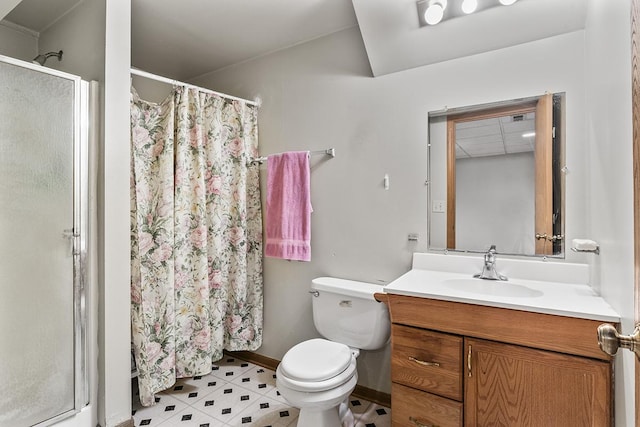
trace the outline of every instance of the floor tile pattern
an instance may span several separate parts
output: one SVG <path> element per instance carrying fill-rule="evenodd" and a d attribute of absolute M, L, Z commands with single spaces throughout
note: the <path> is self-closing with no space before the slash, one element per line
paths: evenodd
<path fill-rule="evenodd" d="M 290 406 L 277 390 L 275 384 L 275 371 L 232 357 L 225 357 L 213 365 L 211 374 L 191 378 L 179 379 L 173 387 L 156 395 L 156 405 L 149 407 L 141 407 L 135 380 L 133 386 L 133 416 L 136 426 L 189 427 L 296 427 L 299 410 Z M 391 427 L 390 409 L 352 396 L 350 405 L 355 421 L 355 427 Z"/>

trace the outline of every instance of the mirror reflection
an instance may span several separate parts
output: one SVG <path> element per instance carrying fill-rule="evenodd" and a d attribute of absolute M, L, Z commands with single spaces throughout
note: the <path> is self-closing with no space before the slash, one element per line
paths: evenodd
<path fill-rule="evenodd" d="M 558 93 L 477 106 L 465 107 L 429 113 L 429 249 L 483 252 L 493 245 L 503 254 L 562 257 L 564 253 L 563 235 L 564 139 L 564 94 Z"/>

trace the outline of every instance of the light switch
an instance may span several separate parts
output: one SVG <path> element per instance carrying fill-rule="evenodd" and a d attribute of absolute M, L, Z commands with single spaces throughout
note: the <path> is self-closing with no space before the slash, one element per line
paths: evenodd
<path fill-rule="evenodd" d="M 446 201 L 442 200 L 433 200 L 432 205 L 432 212 L 437 213 L 444 213 L 446 209 Z"/>

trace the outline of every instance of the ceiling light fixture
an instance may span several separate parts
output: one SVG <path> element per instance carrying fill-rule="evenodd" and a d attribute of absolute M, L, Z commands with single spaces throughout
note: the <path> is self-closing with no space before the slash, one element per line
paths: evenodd
<path fill-rule="evenodd" d="M 424 18 L 427 24 L 431 25 L 435 25 L 439 23 L 442 19 L 444 15 L 444 11 L 447 6 L 447 0 L 429 0 L 427 8 L 424 14 Z"/>
<path fill-rule="evenodd" d="M 529 132 L 527 133 L 523 133 L 522 136 L 524 138 L 534 137 L 536 133 L 534 132 Z"/>
<path fill-rule="evenodd" d="M 508 6 L 512 5 L 519 0 L 417 0 L 416 4 L 419 24 L 420 27 L 433 26 L 441 22 L 445 21 L 490 9 L 495 7 Z"/>
<path fill-rule="evenodd" d="M 475 12 L 478 6 L 478 1 L 476 0 L 464 0 L 461 5 L 461 9 L 465 14 L 469 14 Z"/>

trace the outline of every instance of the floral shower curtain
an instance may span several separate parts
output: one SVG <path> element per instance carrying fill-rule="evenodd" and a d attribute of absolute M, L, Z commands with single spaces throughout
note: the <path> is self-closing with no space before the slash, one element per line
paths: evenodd
<path fill-rule="evenodd" d="M 179 86 L 162 104 L 143 102 L 132 89 L 131 110 L 132 160 L 131 164 L 132 314 L 132 338 L 137 367 L 141 404 L 154 404 L 154 394 L 173 385 L 176 378 L 203 375 L 211 371 L 212 362 L 221 359 L 223 350 L 256 350 L 262 343 L 262 225 L 258 169 L 248 164 L 257 154 L 257 110 L 254 106 Z"/>

